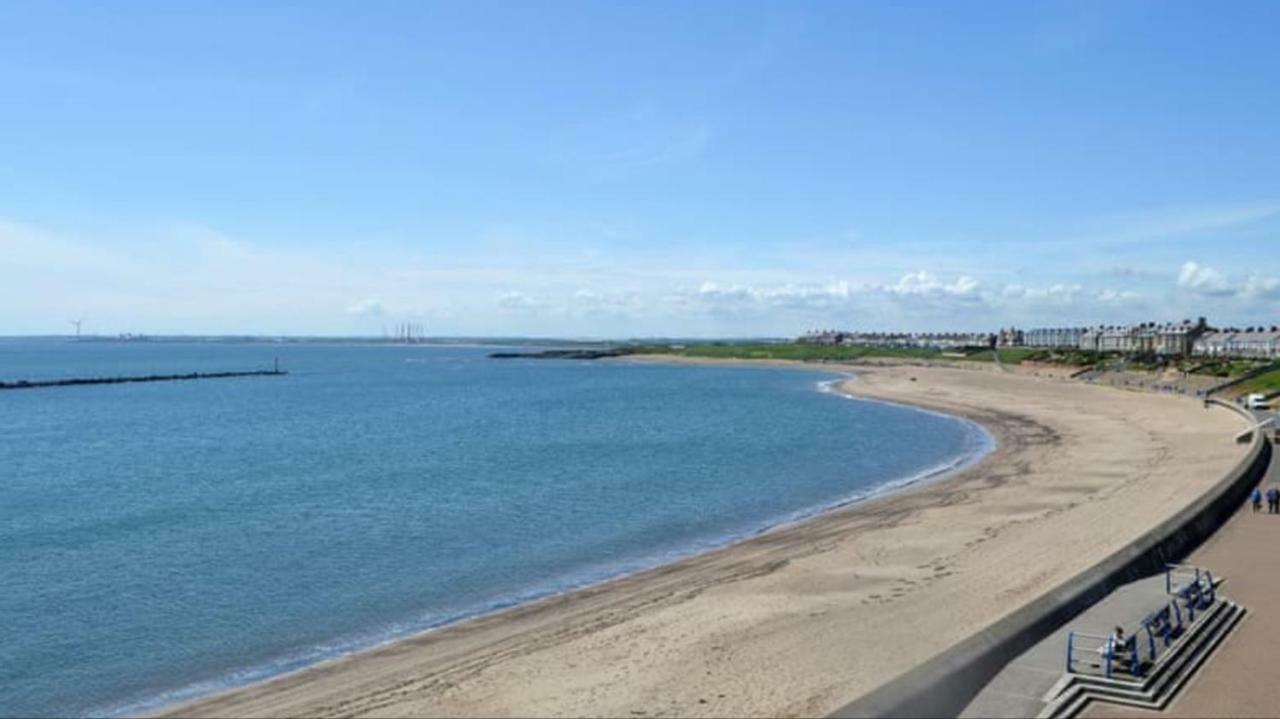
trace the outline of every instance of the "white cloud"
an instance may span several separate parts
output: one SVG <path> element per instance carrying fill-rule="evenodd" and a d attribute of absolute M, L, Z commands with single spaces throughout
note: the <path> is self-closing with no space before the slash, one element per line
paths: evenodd
<path fill-rule="evenodd" d="M 581 288 L 574 292 L 573 299 L 575 304 L 582 307 L 626 307 L 634 304 L 638 299 L 634 293 L 604 292 L 595 291 L 587 288 Z"/>
<path fill-rule="evenodd" d="M 498 295 L 497 302 L 498 306 L 505 309 L 524 310 L 531 309 L 539 305 L 538 301 L 532 297 L 524 293 L 517 291 L 506 291 Z"/>
<path fill-rule="evenodd" d="M 1245 298 L 1270 300 L 1275 299 L 1280 299 L 1280 278 L 1255 274 L 1250 276 L 1246 281 L 1241 293 Z"/>
<path fill-rule="evenodd" d="M 1178 287 L 1206 296 L 1217 297 L 1230 296 L 1237 292 L 1230 286 L 1225 275 L 1212 268 L 1189 261 L 1182 265 L 1177 280 Z"/>
<path fill-rule="evenodd" d="M 1253 302 L 1280 299 L 1280 278 L 1256 273 L 1251 274 L 1242 282 L 1233 279 L 1228 275 L 1213 268 L 1189 261 L 1182 265 L 1177 280 L 1177 287 L 1205 297 L 1218 298 L 1228 298 L 1233 297 L 1249 302 Z"/>
<path fill-rule="evenodd" d="M 346 309 L 346 313 L 359 317 L 364 317 L 373 318 L 386 316 L 388 312 L 387 308 L 380 302 L 376 300 L 366 298 L 350 305 Z"/>
<path fill-rule="evenodd" d="M 1125 290 L 1104 289 L 1098 292 L 1096 296 L 1097 300 L 1105 304 L 1122 305 L 1135 303 L 1141 299 L 1141 295 L 1137 292 Z"/>
<path fill-rule="evenodd" d="M 355 244 L 260 242 L 193 225 L 134 228 L 114 236 L 88 238 L 0 222 L 0 334 L 65 331 L 67 318 L 84 316 L 90 332 L 322 334 L 366 333 L 395 318 L 420 320 L 438 334 L 629 336 L 641 333 L 718 336 L 783 335 L 815 326 L 918 329 L 1115 321 L 1206 314 L 1220 324 L 1276 315 L 1280 277 L 1225 264 L 1230 256 L 1215 255 L 1215 268 L 1188 261 L 1173 277 L 1167 267 L 1154 279 L 1132 265 L 1116 265 L 1106 278 L 1096 265 L 1073 278 L 1071 265 L 1017 274 L 1017 283 L 1004 284 L 1000 256 L 960 257 L 927 254 L 927 243 L 907 249 L 881 247 L 840 256 L 838 247 L 742 254 L 743 246 L 697 246 L 682 250 L 559 240 L 557 228 L 534 230 L 498 252 L 489 245 L 436 253 L 432 244 L 374 247 Z M 900 263 L 927 256 L 929 269 Z"/>
<path fill-rule="evenodd" d="M 1086 324 L 1096 322 L 1121 322 L 1130 320 L 1130 313 L 1143 306 L 1143 296 L 1136 291 L 1107 288 L 1097 289 L 1074 283 L 1056 283 L 1045 286 L 1006 285 L 1001 292 L 997 308 L 1000 314 L 1022 323 L 1047 324 Z"/>
<path fill-rule="evenodd" d="M 634 292 L 609 292 L 597 291 L 586 288 L 580 288 L 575 292 L 567 308 L 570 315 L 589 318 L 606 317 L 621 321 L 639 318 L 650 313 L 654 305 L 661 304 L 656 301 L 649 301 Z"/>
<path fill-rule="evenodd" d="M 980 284 L 974 279 L 966 275 L 959 276 L 952 283 L 945 283 L 928 271 L 921 270 L 903 275 L 896 284 L 882 287 L 885 292 L 900 297 L 946 297 L 964 299 L 980 299 Z"/>
<path fill-rule="evenodd" d="M 1002 292 L 1002 296 L 1007 299 L 1026 300 L 1032 302 L 1045 302 L 1055 304 L 1066 305 L 1075 303 L 1085 296 L 1085 290 L 1081 285 L 1060 283 L 1044 287 L 1027 287 L 1015 284 L 1006 286 Z"/>
<path fill-rule="evenodd" d="M 1101 274 L 1122 278 L 1128 281 L 1163 279 L 1165 275 L 1151 268 L 1125 264 L 1114 264 L 1105 268 Z"/>
<path fill-rule="evenodd" d="M 847 303 L 853 294 L 849 282 L 835 281 L 822 284 L 803 284 L 789 283 L 776 285 L 752 286 L 737 284 L 724 286 L 706 280 L 698 289 L 697 295 L 700 299 L 721 305 L 731 303 L 751 305 L 764 308 L 826 308 Z"/>
<path fill-rule="evenodd" d="M 784 283 L 724 283 L 705 281 L 695 291 L 677 294 L 669 304 L 670 310 L 695 315 L 751 319 L 777 327 L 792 326 L 842 326 L 884 329 L 925 324 L 938 329 L 961 324 L 966 327 L 974 323 L 973 308 L 988 306 L 989 299 L 978 281 L 969 276 L 940 277 L 927 270 L 905 273 L 893 284 L 833 280 L 823 283 L 788 282 Z"/>

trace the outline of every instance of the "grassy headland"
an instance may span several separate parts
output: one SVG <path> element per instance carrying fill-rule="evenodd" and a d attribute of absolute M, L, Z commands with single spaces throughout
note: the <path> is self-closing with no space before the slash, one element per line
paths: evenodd
<path fill-rule="evenodd" d="M 1239 378 L 1270 366 L 1266 360 L 1214 358 L 1174 358 L 1159 356 L 1153 353 L 1123 355 L 1119 353 L 1068 349 L 1043 349 L 1020 347 L 971 347 L 943 350 L 932 348 L 873 346 L 851 346 L 775 341 L 719 341 L 714 342 L 622 344 L 608 347 L 605 351 L 613 355 L 649 354 L 727 360 L 784 360 L 804 362 L 845 362 L 866 359 L 899 359 L 974 362 L 992 362 L 996 356 L 1003 365 L 1030 363 L 1058 365 L 1070 368 L 1092 368 L 1101 372 L 1146 373 L 1152 374 L 1171 372 L 1225 379 Z M 1241 383 L 1233 392 L 1280 392 L 1280 368 Z"/>
<path fill-rule="evenodd" d="M 847 361 L 870 358 L 911 359 L 931 360 L 940 359 L 991 361 L 991 350 L 982 349 L 967 351 L 944 352 L 936 349 L 857 346 L 838 346 L 788 342 L 768 343 L 738 342 L 715 342 L 683 345 L 678 344 L 633 345 L 625 348 L 628 354 L 662 354 L 689 357 L 720 359 L 819 361 Z M 1021 352 L 1017 350 L 1001 350 L 1001 361 L 1016 363 L 1022 361 Z"/>

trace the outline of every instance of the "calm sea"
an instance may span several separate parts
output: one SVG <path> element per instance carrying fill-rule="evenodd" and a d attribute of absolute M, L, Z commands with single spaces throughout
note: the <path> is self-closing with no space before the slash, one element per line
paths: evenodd
<path fill-rule="evenodd" d="M 890 405 L 852 401 L 820 389 L 830 374 L 768 369 L 486 359 L 486 349 L 332 345 L 86 343 L 0 340 L 0 380 L 269 367 L 277 356 L 289 377 L 0 391 L 0 714 L 29 716 L 127 713 L 279 673 L 385 640 L 687 555 L 953 464 L 987 446 L 987 435 L 968 422 Z"/>

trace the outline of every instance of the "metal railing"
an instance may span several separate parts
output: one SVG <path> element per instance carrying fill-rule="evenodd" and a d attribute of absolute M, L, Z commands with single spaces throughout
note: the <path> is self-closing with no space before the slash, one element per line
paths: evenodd
<path fill-rule="evenodd" d="M 1181 564 L 1167 564 L 1165 576 L 1166 580 L 1166 593 L 1178 599 L 1183 600 L 1183 606 L 1188 612 L 1187 623 L 1194 622 L 1196 613 L 1205 609 L 1212 605 L 1216 597 L 1216 590 L 1213 575 L 1209 570 L 1197 566 Z"/>
<path fill-rule="evenodd" d="M 1067 638 L 1066 673 L 1099 675 L 1111 679 L 1118 671 L 1133 677 L 1141 677 L 1154 665 L 1161 651 L 1171 646 L 1196 619 L 1197 614 L 1211 607 L 1216 598 L 1214 578 L 1209 570 L 1192 565 L 1167 564 L 1165 573 L 1165 590 L 1169 598 L 1166 604 L 1143 617 L 1136 633 L 1119 641 L 1115 635 L 1107 636 L 1070 631 Z"/>
<path fill-rule="evenodd" d="M 1072 631 L 1068 633 L 1066 661 L 1066 672 L 1073 674 L 1094 674 L 1110 679 L 1117 673 L 1140 679 L 1154 663 L 1157 655 L 1156 636 L 1151 625 L 1144 623 L 1141 630 L 1145 635 L 1145 641 L 1140 641 L 1139 635 L 1131 635 L 1120 641 L 1114 636 L 1104 636 Z"/>

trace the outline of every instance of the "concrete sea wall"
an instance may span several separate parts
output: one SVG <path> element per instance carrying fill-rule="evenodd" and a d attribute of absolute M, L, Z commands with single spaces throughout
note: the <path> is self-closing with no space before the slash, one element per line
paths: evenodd
<path fill-rule="evenodd" d="M 1167 563 L 1179 561 L 1213 533 L 1244 504 L 1250 491 L 1266 473 L 1273 448 L 1262 432 L 1254 432 L 1247 455 L 1208 492 L 1191 505 L 1093 567 L 1057 587 L 1049 593 L 834 713 L 834 717 L 955 717 L 1007 663 L 1121 585 L 1163 571 Z M 1245 416 L 1252 424 L 1253 416 L 1231 404 L 1214 400 L 1215 404 Z"/>

